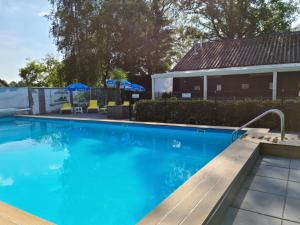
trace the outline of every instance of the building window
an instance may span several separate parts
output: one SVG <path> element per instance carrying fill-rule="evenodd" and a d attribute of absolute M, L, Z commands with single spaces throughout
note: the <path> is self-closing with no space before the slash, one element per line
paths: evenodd
<path fill-rule="evenodd" d="M 194 91 L 200 91 L 201 89 L 200 85 L 196 85 L 195 87 L 194 85 Z"/>
<path fill-rule="evenodd" d="M 216 91 L 221 91 L 222 89 L 222 85 L 221 84 L 217 84 L 216 89 Z"/>
<path fill-rule="evenodd" d="M 249 89 L 250 85 L 248 84 L 241 84 L 241 88 L 244 89 Z"/>
<path fill-rule="evenodd" d="M 273 88 L 273 82 L 270 82 L 269 85 L 269 89 L 272 90 Z"/>

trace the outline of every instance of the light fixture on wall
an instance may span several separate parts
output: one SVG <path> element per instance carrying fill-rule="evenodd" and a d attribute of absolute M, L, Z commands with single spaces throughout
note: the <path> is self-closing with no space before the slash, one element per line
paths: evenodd
<path fill-rule="evenodd" d="M 247 83 L 243 83 L 245 84 L 241 84 L 241 88 L 244 89 L 249 89 L 250 85 Z"/>

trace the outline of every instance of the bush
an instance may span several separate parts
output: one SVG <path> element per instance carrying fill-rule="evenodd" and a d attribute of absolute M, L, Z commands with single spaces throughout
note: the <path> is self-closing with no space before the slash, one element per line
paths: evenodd
<path fill-rule="evenodd" d="M 239 101 L 224 101 L 220 102 L 196 100 L 178 100 L 172 101 L 154 100 L 156 101 L 148 100 L 142 100 L 137 103 L 136 110 L 137 110 L 136 117 L 137 121 L 159 122 L 191 124 L 225 126 L 240 126 L 246 123 L 258 115 L 269 109 L 274 108 L 280 109 L 285 113 L 286 119 L 286 129 L 293 131 L 300 131 L 300 101 L 286 101 L 283 103 L 280 101 L 259 101 L 255 100 Z M 275 115 L 268 115 L 254 124 L 253 127 L 264 127 L 278 130 L 280 128 L 279 118 Z"/>

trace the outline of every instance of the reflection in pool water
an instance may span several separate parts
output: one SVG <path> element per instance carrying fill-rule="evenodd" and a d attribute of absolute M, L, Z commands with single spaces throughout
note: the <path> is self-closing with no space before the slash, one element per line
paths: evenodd
<path fill-rule="evenodd" d="M 101 123 L 39 119 L 11 118 L 0 119 L 0 200 L 8 203 L 60 225 L 93 225 L 103 224 L 107 225 L 118 224 L 127 225 L 136 223 L 191 176 L 230 144 L 231 135 L 229 131 L 215 130 L 209 130 L 204 133 L 195 129 L 171 128 L 144 126 L 126 126 Z"/>

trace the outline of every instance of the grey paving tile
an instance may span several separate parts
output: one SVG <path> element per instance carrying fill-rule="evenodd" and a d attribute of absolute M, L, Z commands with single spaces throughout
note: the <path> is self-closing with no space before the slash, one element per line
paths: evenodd
<path fill-rule="evenodd" d="M 279 217 L 281 218 L 283 212 L 284 202 L 284 196 L 277 195 L 256 191 L 244 189 L 241 189 L 236 198 L 233 204 L 233 207 L 248 210 L 259 213 L 272 216 Z"/>
<path fill-rule="evenodd" d="M 296 169 L 300 170 L 300 159 L 292 159 L 291 162 L 290 168 L 295 169 Z"/>
<path fill-rule="evenodd" d="M 295 198 L 299 198 L 300 200 L 300 184 L 299 182 L 295 182 L 289 181 L 288 184 L 287 193 L 287 197 Z M 300 209 L 299 210 L 300 212 Z"/>
<path fill-rule="evenodd" d="M 276 218 L 263 215 L 243 210 L 241 210 L 234 208 L 229 208 L 226 213 L 226 215 L 222 225 L 253 225 L 257 224 L 262 225 L 281 225 L 281 220 Z"/>
<path fill-rule="evenodd" d="M 298 170 L 290 169 L 290 171 L 289 180 L 297 182 L 300 182 L 300 170 Z"/>
<path fill-rule="evenodd" d="M 290 159 L 286 158 L 279 157 L 266 155 L 267 156 L 260 156 L 260 157 L 257 162 L 259 164 L 273 166 L 288 168 L 289 168 L 290 164 Z"/>
<path fill-rule="evenodd" d="M 283 180 L 266 177 L 256 176 L 251 176 L 244 182 L 243 187 L 253 190 L 260 191 L 261 191 L 274 194 L 284 195 L 286 190 L 287 182 L 288 181 Z"/>
<path fill-rule="evenodd" d="M 262 165 L 263 164 L 255 166 L 252 172 L 255 175 L 263 176 L 280 179 L 287 180 L 288 178 L 289 169 L 285 168 Z"/>
<path fill-rule="evenodd" d="M 297 223 L 289 221 L 283 220 L 282 223 L 282 225 L 299 225 L 299 223 Z"/>
<path fill-rule="evenodd" d="M 291 198 L 287 198 L 286 203 L 284 214 L 284 219 L 290 220 L 292 221 L 299 222 L 300 224 L 300 199 Z"/>

